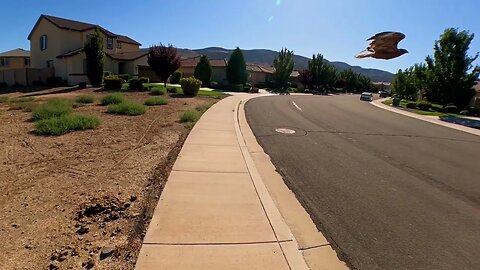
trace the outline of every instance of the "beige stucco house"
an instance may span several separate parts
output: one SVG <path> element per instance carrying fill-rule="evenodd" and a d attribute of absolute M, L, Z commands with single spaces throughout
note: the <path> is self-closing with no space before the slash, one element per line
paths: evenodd
<path fill-rule="evenodd" d="M 211 81 L 215 81 L 223 84 L 226 80 L 226 75 L 227 59 L 210 59 L 209 61 L 212 68 L 212 72 Z M 179 70 L 183 75 L 183 77 L 193 77 L 195 69 L 200 60 L 201 56 L 195 56 L 197 57 L 186 58 L 181 60 L 181 66 Z"/>
<path fill-rule="evenodd" d="M 19 48 L 17 49 L 11 50 L 6 52 L 0 53 L 0 70 L 13 69 L 23 68 L 31 66 L 30 65 L 30 52 L 26 50 Z"/>
<path fill-rule="evenodd" d="M 134 76 L 138 76 L 138 66 L 143 65 L 147 65 L 147 59 L 148 49 L 140 49 L 140 43 L 126 36 L 116 34 L 109 31 L 100 26 L 92 24 L 46 15 L 41 15 L 28 37 L 30 41 L 31 57 L 31 67 L 40 69 L 53 67 L 55 75 L 66 81 L 69 85 L 73 85 L 83 82 L 89 82 L 86 73 L 86 59 L 83 47 L 89 36 L 94 33 L 98 26 L 104 41 L 104 48 L 106 55 L 104 70 L 117 74 L 130 74 Z"/>

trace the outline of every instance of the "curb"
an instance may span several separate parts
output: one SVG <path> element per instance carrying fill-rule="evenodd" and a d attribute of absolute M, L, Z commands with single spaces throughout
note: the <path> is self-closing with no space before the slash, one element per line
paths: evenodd
<path fill-rule="evenodd" d="M 378 99 L 371 102 L 369 103 L 372 105 L 379 108 L 392 112 L 423 121 L 442 126 L 460 131 L 461 131 L 475 135 L 480 136 L 480 130 L 459 125 L 445 122 L 442 121 L 437 117 L 430 119 L 424 116 L 419 115 L 414 113 L 408 112 L 398 109 L 391 107 L 382 103 L 384 101 L 388 99 Z"/>
<path fill-rule="evenodd" d="M 286 185 L 281 175 L 277 173 L 275 166 L 273 165 L 269 156 L 264 152 L 262 147 L 258 143 L 246 119 L 244 107 L 246 101 L 260 96 L 256 96 L 246 99 L 240 100 L 236 106 L 235 119 L 235 127 L 237 134 L 237 138 L 248 167 L 259 193 L 262 203 L 266 203 L 266 212 L 268 217 L 272 216 L 272 225 L 275 232 L 277 230 L 276 226 L 285 226 L 292 238 L 293 235 L 293 241 L 287 245 L 281 242 L 281 247 L 284 254 L 292 269 L 332 270 L 343 269 L 348 269 L 345 263 L 340 260 L 330 244 L 316 226 L 309 215 L 297 199 L 295 195 Z"/>

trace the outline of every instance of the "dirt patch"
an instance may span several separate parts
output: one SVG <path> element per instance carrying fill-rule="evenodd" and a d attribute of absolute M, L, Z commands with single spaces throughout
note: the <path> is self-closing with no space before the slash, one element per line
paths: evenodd
<path fill-rule="evenodd" d="M 144 115 L 132 117 L 106 114 L 106 108 L 98 105 L 100 98 L 106 94 L 84 89 L 73 92 L 53 94 L 46 91 L 35 97 L 38 101 L 54 97 L 74 98 L 79 95 L 89 94 L 96 97 L 96 104 L 77 107 L 74 111 L 99 116 L 102 123 L 97 129 L 71 133 L 57 137 L 41 137 L 32 133 L 34 124 L 30 121 L 31 113 L 9 109 L 8 105 L 0 104 L 0 121 L 2 125 L 0 132 L 0 243 L 0 269 L 133 269 L 149 221 L 174 162 L 189 131 L 188 127 L 178 122 L 181 114 L 198 106 L 212 103 L 219 100 L 204 97 L 188 98 L 168 98 L 169 105 L 150 107 Z M 142 102 L 149 97 L 148 93 L 127 93 L 127 99 Z"/>

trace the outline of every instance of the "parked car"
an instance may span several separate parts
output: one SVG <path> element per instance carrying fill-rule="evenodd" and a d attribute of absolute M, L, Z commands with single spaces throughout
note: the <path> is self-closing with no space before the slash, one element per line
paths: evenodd
<path fill-rule="evenodd" d="M 360 97 L 360 100 L 369 101 L 369 102 L 373 101 L 373 94 L 369 92 L 363 92 Z"/>
<path fill-rule="evenodd" d="M 379 91 L 378 93 L 380 98 L 387 98 L 389 96 L 388 92 L 384 91 Z"/>

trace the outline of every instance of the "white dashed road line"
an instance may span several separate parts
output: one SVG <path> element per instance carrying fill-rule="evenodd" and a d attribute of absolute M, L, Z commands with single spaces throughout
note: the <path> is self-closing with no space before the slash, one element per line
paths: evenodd
<path fill-rule="evenodd" d="M 295 107 L 301 111 L 303 111 L 302 108 L 299 107 L 295 102 L 296 101 L 292 101 L 292 103 Z"/>

